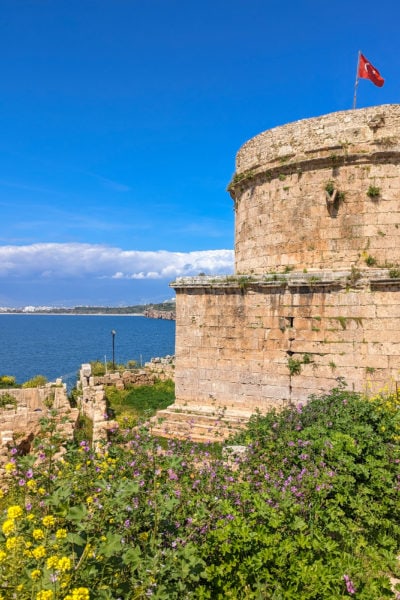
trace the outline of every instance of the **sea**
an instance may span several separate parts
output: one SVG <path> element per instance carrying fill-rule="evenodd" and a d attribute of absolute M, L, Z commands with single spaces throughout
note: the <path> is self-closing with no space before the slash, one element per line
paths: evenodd
<path fill-rule="evenodd" d="M 94 360 L 112 361 L 113 345 L 113 336 L 115 362 L 124 364 L 134 359 L 140 366 L 154 358 L 174 354 L 175 342 L 175 322 L 130 315 L 45 315 L 16 313 L 18 314 L 0 314 L 0 375 L 10 375 L 16 378 L 17 383 L 22 383 L 37 375 L 43 375 L 51 382 L 60 377 L 70 389 L 75 386 L 80 365 Z"/>

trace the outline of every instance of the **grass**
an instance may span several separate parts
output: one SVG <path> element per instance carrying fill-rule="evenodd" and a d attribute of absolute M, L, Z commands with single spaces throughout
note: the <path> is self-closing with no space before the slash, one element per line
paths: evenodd
<path fill-rule="evenodd" d="M 118 390 L 114 387 L 106 387 L 106 399 L 111 412 L 117 419 L 122 418 L 128 418 L 136 421 L 143 417 L 150 417 L 158 410 L 166 408 L 175 401 L 175 386 L 172 380 L 158 381 L 151 386 L 145 385 L 132 387 L 125 390 Z"/>

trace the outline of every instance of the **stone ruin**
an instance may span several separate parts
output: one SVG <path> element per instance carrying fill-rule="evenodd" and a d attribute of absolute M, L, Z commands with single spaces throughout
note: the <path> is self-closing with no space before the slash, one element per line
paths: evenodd
<path fill-rule="evenodd" d="M 40 430 L 40 420 L 53 409 L 57 412 L 58 430 L 67 438 L 72 437 L 76 422 L 78 418 L 78 409 L 71 408 L 68 398 L 66 385 L 59 380 L 54 383 L 48 383 L 42 387 L 30 388 L 0 389 L 0 399 L 6 395 L 10 399 L 10 403 L 3 406 L 0 410 L 0 465 L 8 460 L 10 447 L 17 447 L 22 454 L 29 453 L 33 440 Z"/>
<path fill-rule="evenodd" d="M 263 412 L 292 403 L 305 403 L 310 395 L 327 392 L 337 385 L 341 377 L 352 390 L 373 393 L 388 383 L 397 389 L 400 363 L 400 105 L 387 105 L 335 113 L 292 123 L 264 132 L 244 144 L 236 157 L 236 172 L 228 188 L 235 207 L 235 276 L 178 278 L 171 286 L 176 290 L 176 402 L 170 409 L 160 412 L 159 432 L 166 435 L 187 436 L 200 440 L 223 438 L 257 410 Z"/>

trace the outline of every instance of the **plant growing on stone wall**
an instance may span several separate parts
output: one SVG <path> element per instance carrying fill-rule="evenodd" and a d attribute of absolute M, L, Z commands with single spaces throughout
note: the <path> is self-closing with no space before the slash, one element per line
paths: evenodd
<path fill-rule="evenodd" d="M 10 394 L 6 392 L 0 395 L 0 409 L 10 405 L 13 407 L 15 407 L 17 403 L 15 397 Z"/>
<path fill-rule="evenodd" d="M 334 193 L 335 189 L 335 184 L 333 180 L 329 180 L 326 184 L 325 186 L 325 190 L 330 196 Z"/>
<path fill-rule="evenodd" d="M 372 185 L 370 185 L 367 192 L 368 197 L 373 198 L 377 198 L 379 197 L 381 192 L 380 188 Z"/>
<path fill-rule="evenodd" d="M 377 261 L 373 256 L 369 255 L 365 258 L 365 262 L 369 267 L 376 266 L 377 262 Z"/>
<path fill-rule="evenodd" d="M 359 280 L 362 276 L 361 271 L 358 269 L 353 265 L 352 265 L 350 274 L 347 278 L 347 281 L 349 285 L 353 285 L 354 286 Z"/>
<path fill-rule="evenodd" d="M 46 377 L 42 375 L 36 375 L 31 379 L 22 384 L 22 388 L 28 388 L 43 387 L 47 382 L 48 381 Z"/>
<path fill-rule="evenodd" d="M 4 375 L 0 377 L 0 389 L 5 388 L 11 388 L 20 387 L 16 384 L 16 380 L 14 376 Z"/>
<path fill-rule="evenodd" d="M 302 362 L 300 359 L 296 359 L 292 357 L 288 357 L 288 367 L 290 375 L 291 376 L 299 375 L 301 372 Z"/>
<path fill-rule="evenodd" d="M 395 279 L 400 278 L 400 269 L 398 268 L 393 268 L 389 270 L 389 277 L 393 279 Z"/>

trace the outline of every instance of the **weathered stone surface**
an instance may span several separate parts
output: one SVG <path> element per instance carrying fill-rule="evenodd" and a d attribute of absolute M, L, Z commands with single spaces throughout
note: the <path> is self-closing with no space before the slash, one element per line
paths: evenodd
<path fill-rule="evenodd" d="M 397 386 L 400 369 L 400 174 L 400 104 L 337 113 L 290 124 L 263 133 L 246 143 L 238 152 L 236 174 L 230 186 L 236 213 L 235 236 L 235 258 L 236 276 L 181 278 L 172 284 L 176 291 L 176 406 L 182 407 L 188 419 L 197 419 L 194 407 L 203 406 L 246 414 L 257 409 L 263 411 L 292 402 L 305 402 L 311 393 L 326 392 L 336 385 L 338 376 L 344 377 L 351 390 L 379 389 L 389 382 Z"/>

